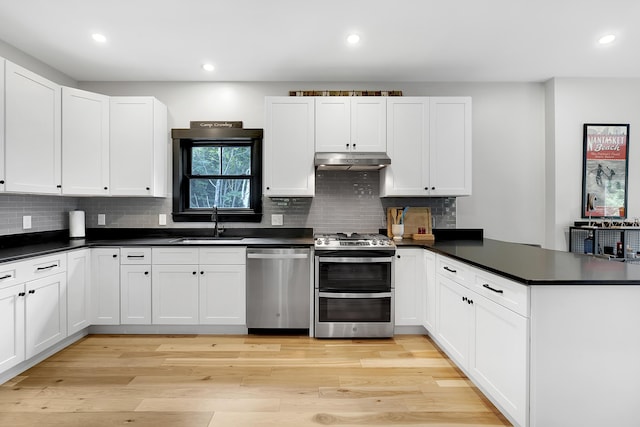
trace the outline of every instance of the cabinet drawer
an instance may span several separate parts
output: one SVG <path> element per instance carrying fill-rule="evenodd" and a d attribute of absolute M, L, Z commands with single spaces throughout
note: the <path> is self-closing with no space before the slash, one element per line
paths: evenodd
<path fill-rule="evenodd" d="M 468 285 L 470 281 L 470 268 L 464 264 L 443 256 L 437 256 L 436 272 L 461 284 Z"/>
<path fill-rule="evenodd" d="M 23 262 L 20 265 L 24 275 L 20 274 L 22 280 L 28 281 L 67 271 L 66 270 L 66 258 L 67 260 L 66 252 L 61 252 L 61 253 L 54 255 L 33 258 Z"/>
<path fill-rule="evenodd" d="M 120 263 L 128 265 L 135 264 L 151 264 L 151 248 L 142 248 L 128 247 L 124 247 L 120 249 L 121 255 Z"/>
<path fill-rule="evenodd" d="M 22 274 L 19 273 L 20 269 L 20 263 L 9 263 L 5 264 L 0 264 L 0 289 L 6 288 L 25 281 L 23 279 L 24 273 Z"/>
<path fill-rule="evenodd" d="M 529 288 L 526 286 L 488 272 L 478 270 L 474 272 L 474 281 L 473 290 L 479 294 L 525 317 L 529 317 L 529 307 L 528 300 Z"/>
<path fill-rule="evenodd" d="M 152 248 L 152 263 L 155 264 L 175 265 L 184 264 L 198 265 L 198 248 L 177 248 L 167 247 L 165 248 Z"/>
<path fill-rule="evenodd" d="M 199 248 L 199 264 L 204 265 L 204 264 L 211 265 L 242 265 L 246 264 L 246 247 L 218 247 L 214 248 Z"/>

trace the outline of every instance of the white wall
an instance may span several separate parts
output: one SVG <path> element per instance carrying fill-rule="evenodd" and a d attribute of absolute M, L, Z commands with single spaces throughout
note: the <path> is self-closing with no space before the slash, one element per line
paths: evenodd
<path fill-rule="evenodd" d="M 168 106 L 169 114 L 169 126 L 173 128 L 189 127 L 189 120 L 242 120 L 245 127 L 263 128 L 264 124 L 264 96 L 287 96 L 289 90 L 314 89 L 357 90 L 361 89 L 402 90 L 405 96 L 446 96 L 467 95 L 473 97 L 473 196 L 458 198 L 457 207 L 458 227 L 484 228 L 486 237 L 515 242 L 543 244 L 544 231 L 544 85 L 536 83 L 306 83 L 296 82 L 272 83 L 156 82 L 80 82 L 79 88 L 110 95 L 154 95 Z"/>
<path fill-rule="evenodd" d="M 554 194 L 549 196 L 547 200 L 548 207 L 547 218 L 554 218 L 548 229 L 546 247 L 562 250 L 568 250 L 568 227 L 581 218 L 582 188 L 583 123 L 630 123 L 629 146 L 628 206 L 627 218 L 640 217 L 640 198 L 634 196 L 640 189 L 640 149 L 640 141 L 635 144 L 634 129 L 640 129 L 640 79 L 579 79 L 557 78 L 547 84 L 554 100 L 554 122 L 552 128 L 553 140 L 547 143 L 554 152 L 555 161 L 547 166 L 552 168 L 555 175 L 553 186 Z"/>

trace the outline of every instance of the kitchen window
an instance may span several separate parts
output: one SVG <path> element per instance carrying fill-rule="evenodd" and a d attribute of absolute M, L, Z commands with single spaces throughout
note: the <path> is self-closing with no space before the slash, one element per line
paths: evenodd
<path fill-rule="evenodd" d="M 217 207 L 219 222 L 260 222 L 262 217 L 261 191 L 262 187 L 262 166 L 261 143 L 261 134 L 254 137 L 232 137 L 225 135 L 208 138 L 174 138 L 174 173 L 173 220 L 177 222 L 194 221 L 211 222 L 212 210 Z"/>

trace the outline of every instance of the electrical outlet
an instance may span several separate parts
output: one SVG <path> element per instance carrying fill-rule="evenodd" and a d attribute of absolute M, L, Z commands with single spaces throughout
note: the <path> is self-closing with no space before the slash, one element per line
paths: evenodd
<path fill-rule="evenodd" d="M 167 219 L 166 214 L 159 214 L 159 224 L 160 226 L 164 226 L 167 225 Z"/>
<path fill-rule="evenodd" d="M 283 214 L 272 214 L 271 217 L 271 221 L 272 225 L 276 226 L 282 226 L 283 224 Z"/>
<path fill-rule="evenodd" d="M 31 216 L 27 215 L 23 216 L 23 229 L 31 229 L 32 227 L 32 220 Z"/>
<path fill-rule="evenodd" d="M 98 214 L 98 218 L 97 219 L 98 225 L 106 225 L 106 221 L 105 214 Z"/>

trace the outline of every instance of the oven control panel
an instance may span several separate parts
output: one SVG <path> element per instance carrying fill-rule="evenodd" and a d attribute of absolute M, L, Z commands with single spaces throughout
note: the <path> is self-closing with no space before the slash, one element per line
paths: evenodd
<path fill-rule="evenodd" d="M 396 247 L 392 240 L 385 236 L 380 234 L 373 235 L 349 234 L 340 233 L 338 234 L 316 235 L 314 243 L 315 248 L 332 249 L 340 249 L 359 248 L 363 249 L 386 248 Z"/>

